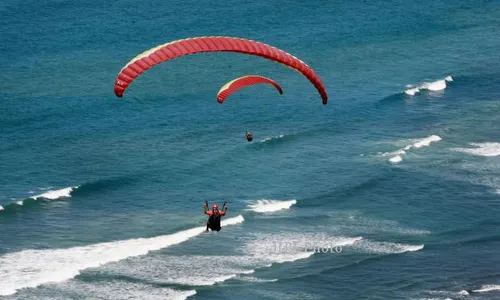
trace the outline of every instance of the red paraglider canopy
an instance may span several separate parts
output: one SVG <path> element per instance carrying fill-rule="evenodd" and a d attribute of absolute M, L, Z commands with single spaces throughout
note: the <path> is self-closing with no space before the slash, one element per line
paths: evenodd
<path fill-rule="evenodd" d="M 284 94 L 282 88 L 275 81 L 265 77 L 256 75 L 248 75 L 246 76 L 240 77 L 229 82 L 224 85 L 218 92 L 217 99 L 219 103 L 223 103 L 229 95 L 233 94 L 236 91 L 242 88 L 253 85 L 261 83 L 266 83 L 274 86 L 278 90 L 280 94 Z"/>

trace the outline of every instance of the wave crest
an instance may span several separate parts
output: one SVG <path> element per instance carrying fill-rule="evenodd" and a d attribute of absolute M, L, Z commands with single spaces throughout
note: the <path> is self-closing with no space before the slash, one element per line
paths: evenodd
<path fill-rule="evenodd" d="M 260 200 L 257 200 L 253 203 L 249 205 L 247 210 L 253 211 L 259 213 L 273 212 L 281 210 L 288 209 L 293 205 L 294 205 L 298 202 L 294 199 L 290 200 L 273 200 L 264 199 Z"/>
<path fill-rule="evenodd" d="M 50 190 L 42 194 L 30 197 L 29 198 L 36 200 L 40 199 L 41 198 L 47 199 L 54 200 L 62 198 L 66 198 L 71 197 L 71 193 L 75 190 L 79 188 L 79 186 L 75 186 L 73 187 L 69 187 L 57 190 Z"/>
<path fill-rule="evenodd" d="M 452 82 L 453 80 L 452 76 L 447 76 L 446 78 L 439 80 L 438 80 L 431 82 L 425 82 L 415 87 L 414 87 L 410 85 L 408 89 L 403 92 L 407 95 L 413 96 L 418 93 L 419 93 L 424 90 L 435 91 L 440 91 L 446 89 L 447 85 L 447 82 Z"/>
<path fill-rule="evenodd" d="M 432 135 L 427 137 L 418 139 L 413 139 L 411 144 L 409 144 L 406 146 L 398 150 L 391 152 L 383 153 L 382 156 L 393 156 L 388 161 L 395 164 L 401 162 L 403 159 L 404 155 L 406 155 L 409 150 L 416 148 L 416 149 L 424 147 L 430 146 L 430 144 L 434 142 L 441 141 L 442 139 L 440 136 L 436 135 Z"/>
<path fill-rule="evenodd" d="M 482 285 L 480 289 L 474 290 L 472 290 L 472 292 L 479 293 L 494 291 L 500 291 L 500 285 Z"/>
<path fill-rule="evenodd" d="M 72 187 L 68 187 L 56 190 L 49 190 L 41 194 L 29 197 L 22 200 L 15 200 L 7 204 L 4 204 L 4 206 L 0 206 L 0 211 L 5 211 L 6 214 L 10 211 L 15 211 L 17 206 L 23 206 L 31 201 L 46 200 L 57 200 L 71 197 L 73 192 L 77 190 L 80 186 L 76 186 Z"/>

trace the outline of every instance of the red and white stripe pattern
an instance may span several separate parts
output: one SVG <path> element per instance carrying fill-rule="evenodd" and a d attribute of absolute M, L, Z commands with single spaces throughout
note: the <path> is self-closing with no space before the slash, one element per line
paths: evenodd
<path fill-rule="evenodd" d="M 254 75 L 248 75 L 233 80 L 225 84 L 219 91 L 217 96 L 217 100 L 219 103 L 223 103 L 229 95 L 233 94 L 236 91 L 242 88 L 253 85 L 262 83 L 266 83 L 274 86 L 278 90 L 280 94 L 284 94 L 282 89 L 277 82 L 268 78 L 262 76 Z"/>

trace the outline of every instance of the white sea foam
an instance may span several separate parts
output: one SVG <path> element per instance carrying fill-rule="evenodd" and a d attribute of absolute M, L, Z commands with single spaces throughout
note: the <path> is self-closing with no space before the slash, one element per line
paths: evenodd
<path fill-rule="evenodd" d="M 273 234 L 257 236 L 249 243 L 245 247 L 244 252 L 250 256 L 259 257 L 263 264 L 288 262 L 307 258 L 322 251 L 332 253 L 338 253 L 335 251 L 342 251 L 340 247 L 350 246 L 362 240 L 362 237 L 353 237 L 331 236 L 326 234 L 312 233 L 308 234 L 288 233 Z"/>
<path fill-rule="evenodd" d="M 39 195 L 29 197 L 35 200 L 37 200 L 40 198 L 55 200 L 60 198 L 64 198 L 71 197 L 71 192 L 78 188 L 78 186 L 73 186 L 75 187 L 69 187 L 57 190 L 50 190 Z"/>
<path fill-rule="evenodd" d="M 415 95 L 415 94 L 420 92 L 420 89 L 418 88 L 411 88 L 406 90 L 405 89 L 405 93 L 408 95 L 412 95 L 411 96 Z"/>
<path fill-rule="evenodd" d="M 15 201 L 14 203 L 20 206 L 21 206 L 25 203 L 24 202 L 23 200 L 17 200 L 19 201 Z"/>
<path fill-rule="evenodd" d="M 424 292 L 431 295 L 439 295 L 442 297 L 449 297 L 462 296 L 469 295 L 469 292 L 466 290 L 462 290 L 458 292 L 453 291 L 441 290 L 429 290 Z M 438 298 L 440 299 L 444 299 L 445 298 Z M 447 298 L 445 299 L 450 299 L 451 298 Z"/>
<path fill-rule="evenodd" d="M 212 275 L 206 271 L 203 276 L 199 273 L 198 275 L 188 276 L 175 278 L 171 278 L 167 279 L 167 282 L 172 283 L 193 286 L 211 286 L 225 281 L 231 279 L 235 278 L 238 274 L 232 274 L 209 277 Z"/>
<path fill-rule="evenodd" d="M 492 156 L 499 156 L 500 154 L 500 143 L 494 142 L 489 142 L 485 143 L 470 143 L 471 146 L 475 146 L 475 148 L 452 148 L 452 150 L 460 152 L 468 153 L 473 155 L 489 157 Z"/>
<path fill-rule="evenodd" d="M 268 137 L 263 139 L 259 142 L 266 142 L 272 140 L 280 139 L 284 137 L 284 135 L 282 134 L 278 136 Z"/>
<path fill-rule="evenodd" d="M 420 85 L 415 87 L 411 86 L 406 90 L 403 92 L 406 94 L 412 96 L 424 90 L 435 91 L 440 91 L 446 89 L 447 85 L 447 82 L 452 82 L 453 80 L 452 76 L 447 76 L 445 79 L 437 80 L 433 82 L 425 82 Z"/>
<path fill-rule="evenodd" d="M 437 135 L 433 135 L 423 138 L 415 139 L 409 140 L 412 142 L 411 143 L 402 148 L 392 152 L 387 152 L 382 154 L 382 156 L 392 156 L 389 160 L 389 162 L 394 163 L 398 163 L 402 161 L 403 160 L 403 156 L 407 154 L 410 150 L 415 148 L 416 149 L 424 147 L 429 146 L 434 142 L 440 141 L 443 139 Z"/>
<path fill-rule="evenodd" d="M 44 284 L 65 281 L 78 275 L 81 270 L 97 267 L 108 263 L 115 262 L 131 257 L 144 255 L 151 251 L 157 250 L 181 243 L 205 232 L 205 227 L 197 227 L 172 234 L 159 236 L 151 238 L 142 238 L 95 244 L 86 246 L 61 249 L 37 250 L 25 250 L 0 256 L 0 295 L 10 295 L 23 288 L 34 287 Z M 223 226 L 238 224 L 244 221 L 242 215 L 222 221 Z"/>
<path fill-rule="evenodd" d="M 152 281 L 160 283 L 179 284 L 193 286 L 210 286 L 234 278 L 238 275 L 247 275 L 254 272 L 252 268 L 256 263 L 252 258 L 247 256 L 215 255 L 167 255 L 163 254 L 152 255 L 130 259 L 114 264 L 110 264 L 100 269 L 100 273 L 105 273 L 111 276 L 130 276 L 147 281 Z"/>
<path fill-rule="evenodd" d="M 472 290 L 473 292 L 478 293 L 488 292 L 495 291 L 500 291 L 500 285 L 482 285 L 480 289 L 474 290 Z"/>
<path fill-rule="evenodd" d="M 3 206 L 0 206 L 0 211 L 3 211 L 4 210 Z"/>
<path fill-rule="evenodd" d="M 398 163 L 402 161 L 403 160 L 401 156 L 399 155 L 394 157 L 393 157 L 388 160 L 392 163 Z"/>
<path fill-rule="evenodd" d="M 452 174 L 448 174 L 455 180 L 466 181 L 475 185 L 485 186 L 489 188 L 491 193 L 496 193 L 500 194 L 500 176 L 498 176 L 498 172 L 500 167 L 500 161 L 494 159 L 490 161 L 474 161 L 468 160 L 458 166 L 463 170 L 466 170 L 465 174 L 457 175 L 453 176 Z"/>
<path fill-rule="evenodd" d="M 351 238 L 347 237 L 334 237 L 322 234 L 289 233 L 291 234 L 281 234 L 257 235 L 246 240 L 241 252 L 236 255 L 181 255 L 181 256 L 159 252 L 144 256 L 126 255 L 131 258 L 107 264 L 95 270 L 87 272 L 96 272 L 102 276 L 110 277 L 129 276 L 147 282 L 162 284 L 181 284 L 191 286 L 204 286 L 213 285 L 231 279 L 242 280 L 258 268 L 269 267 L 276 263 L 292 262 L 312 256 L 316 252 L 306 249 L 295 249 L 281 253 L 273 252 L 274 242 L 279 241 L 300 241 L 307 240 L 318 245 L 331 246 L 348 246 L 360 241 L 360 237 Z M 278 279 L 247 279 L 257 283 L 274 282 Z M 52 252 L 52 259 L 58 262 L 58 255 Z M 65 257 L 65 265 L 70 265 L 73 261 Z M 123 250 L 127 249 L 126 245 L 119 245 Z M 58 269 L 52 264 L 50 270 Z M 136 247 L 127 247 L 133 251 Z M 143 243 L 149 239 L 142 239 Z M 30 265 L 26 262 L 26 267 Z M 2 270 L 0 267 L 0 275 Z"/>
<path fill-rule="evenodd" d="M 354 248 L 363 252 L 371 253 L 390 254 L 398 254 L 408 252 L 412 252 L 422 250 L 424 247 L 424 245 L 412 245 L 395 243 L 387 242 L 380 242 L 367 240 L 363 240 L 355 245 Z"/>
<path fill-rule="evenodd" d="M 471 290 L 460 290 L 459 292 L 443 291 L 428 291 L 426 292 L 430 294 L 447 295 L 467 296 L 473 293 L 482 293 L 494 291 L 500 291 L 500 285 L 484 285 L 480 287 L 482 288 Z"/>
<path fill-rule="evenodd" d="M 293 205 L 294 205 L 298 202 L 294 199 L 290 200 L 273 200 L 263 199 L 261 200 L 257 200 L 252 203 L 253 204 L 248 205 L 248 210 L 249 210 L 260 213 L 273 212 L 281 210 L 288 209 Z"/>
<path fill-rule="evenodd" d="M 454 300 L 451 298 L 415 298 L 415 300 Z"/>
<path fill-rule="evenodd" d="M 236 278 L 241 281 L 254 282 L 262 283 L 266 283 L 275 282 L 279 280 L 277 279 L 263 279 L 255 277 L 247 276 L 244 276 Z"/>
<path fill-rule="evenodd" d="M 150 284 L 144 283 L 127 282 L 121 281 L 98 281 L 88 282 L 73 280 L 63 283 L 47 286 L 40 289 L 30 291 L 30 294 L 24 294 L 16 295 L 13 299 L 34 300 L 55 300 L 78 299 L 100 299 L 127 300 L 131 299 L 154 300 L 162 300 L 166 299 L 179 300 L 184 300 L 196 294 L 196 290 L 186 290 L 182 291 L 171 288 L 159 286 L 152 287 Z"/>
<path fill-rule="evenodd" d="M 274 252 L 273 248 L 276 241 L 302 240 L 312 236 L 292 233 L 287 235 L 258 235 L 249 239 L 244 245 L 242 255 L 227 255 L 223 256 L 201 255 L 185 255 L 181 256 L 167 255 L 146 256 L 126 260 L 119 263 L 107 265 L 103 270 L 112 274 L 128 275 L 141 278 L 150 281 L 173 283 L 194 286 L 212 285 L 229 279 L 246 280 L 257 282 L 273 282 L 277 280 L 251 279 L 248 275 L 254 273 L 255 269 L 269 267 L 276 263 L 285 263 L 307 258 L 314 255 L 315 251 L 304 251 L 308 249 L 293 249 L 280 253 Z M 339 246 L 346 246 L 354 243 L 361 238 L 329 237 L 331 244 Z"/>
<path fill-rule="evenodd" d="M 370 234 L 384 232 L 396 233 L 404 235 L 427 235 L 432 233 L 427 230 L 418 229 L 407 227 L 395 221 L 389 220 L 374 219 L 370 217 L 367 217 L 361 214 L 349 213 L 347 220 L 345 214 L 334 214 L 332 222 L 338 223 L 342 223 L 341 225 L 337 225 L 342 232 L 354 232 L 357 234 Z"/>
<path fill-rule="evenodd" d="M 437 80 L 439 81 L 432 82 L 425 85 L 422 89 L 427 89 L 431 91 L 438 91 L 446 89 L 446 81 L 444 80 Z"/>
<path fill-rule="evenodd" d="M 404 150 L 408 150 L 412 148 L 420 148 L 426 146 L 431 146 L 429 145 L 433 142 L 436 142 L 442 140 L 441 137 L 440 137 L 436 135 L 431 135 L 431 136 L 421 139 L 417 139 L 413 144 L 407 145 L 404 149 Z"/>

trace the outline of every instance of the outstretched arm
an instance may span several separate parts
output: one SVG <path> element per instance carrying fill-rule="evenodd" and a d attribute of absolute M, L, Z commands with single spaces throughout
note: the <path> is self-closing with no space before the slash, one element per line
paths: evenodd
<path fill-rule="evenodd" d="M 207 214 L 208 207 L 208 203 L 209 202 L 205 201 L 204 206 L 203 210 L 204 208 L 204 214 Z"/>
<path fill-rule="evenodd" d="M 227 208 L 228 209 L 226 205 L 226 202 L 224 202 L 222 211 L 223 213 L 224 216 L 227 212 Z"/>

